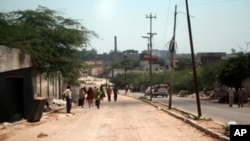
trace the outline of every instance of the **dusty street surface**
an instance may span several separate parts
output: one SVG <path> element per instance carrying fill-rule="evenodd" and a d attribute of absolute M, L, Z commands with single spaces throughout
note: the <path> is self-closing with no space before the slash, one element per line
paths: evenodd
<path fill-rule="evenodd" d="M 158 109 L 139 100 L 124 96 L 118 95 L 118 102 L 107 102 L 107 98 L 102 101 L 100 110 L 94 107 L 89 109 L 86 104 L 84 108 L 78 107 L 73 107 L 72 112 L 76 114 L 71 115 L 65 114 L 65 109 L 55 113 L 44 115 L 40 122 L 34 123 L 29 123 L 25 122 L 21 124 L 10 126 L 4 129 L 0 129 L 0 141 L 53 141 L 51 140 L 59 141 L 202 141 L 215 141 L 217 140 L 196 129 L 190 125 L 165 113 Z"/>

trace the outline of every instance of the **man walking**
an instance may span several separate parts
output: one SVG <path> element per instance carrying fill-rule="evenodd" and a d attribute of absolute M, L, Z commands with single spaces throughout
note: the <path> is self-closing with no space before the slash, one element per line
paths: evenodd
<path fill-rule="evenodd" d="M 113 89 L 114 97 L 114 101 L 117 101 L 117 95 L 119 92 L 118 93 L 118 89 L 115 85 Z"/>
<path fill-rule="evenodd" d="M 68 85 L 66 89 L 63 93 L 63 94 L 66 98 L 66 107 L 67 113 L 70 113 L 72 105 L 71 101 L 72 97 L 72 92 L 69 85 Z"/>
<path fill-rule="evenodd" d="M 243 102 L 245 95 L 245 93 L 244 88 L 240 87 L 237 92 L 238 96 L 238 107 L 243 107 Z"/>
<path fill-rule="evenodd" d="M 229 101 L 229 107 L 233 107 L 234 100 L 234 96 L 235 92 L 236 92 L 234 87 L 232 86 L 228 88 L 227 93 L 228 91 Z"/>
<path fill-rule="evenodd" d="M 112 90 L 109 85 L 108 88 L 106 90 L 108 98 L 109 103 L 111 100 L 111 96 Z"/>

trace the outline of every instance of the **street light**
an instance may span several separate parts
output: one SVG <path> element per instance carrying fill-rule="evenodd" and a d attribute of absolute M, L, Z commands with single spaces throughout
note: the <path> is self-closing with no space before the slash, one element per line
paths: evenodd
<path fill-rule="evenodd" d="M 142 36 L 142 38 L 146 38 L 148 41 L 147 45 L 148 49 L 149 52 L 150 42 L 149 44 L 150 38 L 151 37 L 146 36 Z"/>

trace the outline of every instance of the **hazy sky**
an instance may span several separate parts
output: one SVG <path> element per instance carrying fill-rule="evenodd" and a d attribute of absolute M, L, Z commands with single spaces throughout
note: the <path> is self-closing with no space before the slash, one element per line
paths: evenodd
<path fill-rule="evenodd" d="M 168 49 L 167 44 L 171 38 L 173 33 L 174 15 L 174 8 L 177 4 L 177 24 L 176 31 L 177 53 L 190 53 L 190 49 L 186 11 L 185 0 L 0 0 L 0 8 L 1 12 L 8 12 L 16 10 L 36 9 L 40 5 L 55 10 L 65 11 L 64 16 L 75 19 L 79 19 L 82 24 L 89 29 L 94 31 L 101 37 L 98 39 L 93 39 L 91 42 L 91 46 L 87 48 L 90 49 L 94 48 L 100 53 L 109 52 L 114 49 L 114 36 L 117 36 L 117 46 L 118 50 L 123 51 L 129 49 L 134 49 L 140 51 L 147 49 L 147 40 L 140 36 L 146 36 L 150 28 L 150 20 L 145 16 L 151 13 L 158 18 L 152 20 L 152 28 L 154 33 L 158 33 L 153 38 L 153 49 Z M 200 52 L 224 52 L 231 53 L 231 49 L 233 48 L 237 51 L 241 51 L 240 47 L 245 51 L 247 46 L 246 42 L 250 42 L 250 0 L 189 0 L 189 12 L 192 17 L 191 20 L 194 48 L 195 53 Z M 248 51 L 250 51 L 250 43 L 249 47 Z"/>

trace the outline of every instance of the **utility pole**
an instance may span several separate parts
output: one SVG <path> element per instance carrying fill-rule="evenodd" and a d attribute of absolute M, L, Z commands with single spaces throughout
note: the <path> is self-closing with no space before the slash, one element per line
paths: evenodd
<path fill-rule="evenodd" d="M 175 39 L 176 23 L 177 9 L 177 5 L 175 5 L 174 21 L 174 25 L 173 36 L 170 42 L 169 48 L 170 56 L 170 67 L 171 71 L 170 80 L 170 87 L 169 102 L 169 108 L 170 110 L 172 106 L 172 102 L 173 86 L 173 81 L 174 65 L 174 57 L 176 44 Z"/>
<path fill-rule="evenodd" d="M 124 69 L 125 73 L 124 71 L 125 75 L 125 88 L 127 84 L 128 86 L 127 81 L 127 55 L 125 55 L 124 58 Z"/>
<path fill-rule="evenodd" d="M 149 16 L 147 14 L 146 17 L 147 18 L 151 19 L 150 20 L 150 32 L 146 34 L 149 34 L 150 44 L 150 50 L 149 48 L 150 56 L 149 63 L 150 67 L 149 71 L 150 75 L 149 73 L 150 77 L 149 75 L 150 79 L 150 84 L 149 82 L 150 86 L 150 87 L 152 87 L 152 39 L 153 35 L 156 35 L 156 33 L 152 33 L 152 19 L 155 18 L 156 20 L 156 16 L 152 16 L 151 12 Z M 150 89 L 150 101 L 152 101 L 152 88 L 151 88 Z"/>
<path fill-rule="evenodd" d="M 200 101 L 198 89 L 197 82 L 196 67 L 195 57 L 194 54 L 193 43 L 192 34 L 191 25 L 189 13 L 188 2 L 188 0 L 186 0 L 186 7 L 187 13 L 188 29 L 189 31 L 190 45 L 192 58 L 193 72 L 194 81 L 196 94 L 197 107 L 198 111 L 198 117 L 201 117 L 202 116 L 201 112 Z"/>

